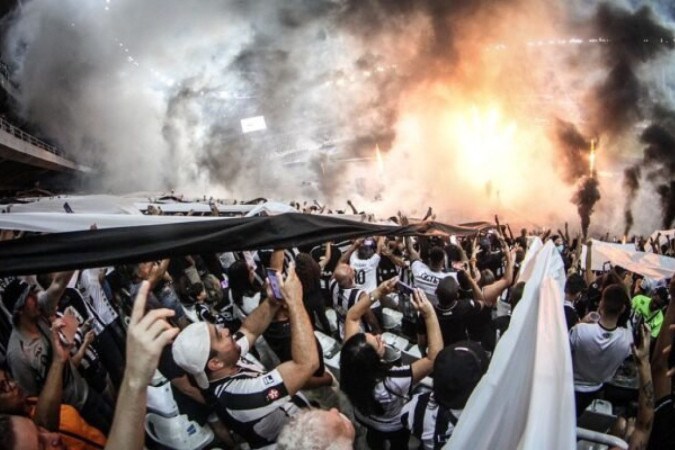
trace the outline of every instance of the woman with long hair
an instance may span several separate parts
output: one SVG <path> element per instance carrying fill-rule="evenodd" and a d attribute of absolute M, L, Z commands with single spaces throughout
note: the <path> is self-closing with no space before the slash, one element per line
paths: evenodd
<path fill-rule="evenodd" d="M 327 316 L 323 296 L 321 290 L 321 266 L 308 253 L 300 253 L 296 256 L 295 265 L 295 270 L 297 275 L 301 282 L 303 289 L 303 302 L 314 328 L 317 329 L 317 320 L 320 328 L 326 334 L 331 335 L 331 328 Z"/>
<path fill-rule="evenodd" d="M 383 283 L 368 295 L 364 293 L 357 303 L 348 311 L 345 323 L 345 339 L 340 358 L 340 385 L 354 407 L 356 419 L 367 428 L 367 442 L 371 449 L 384 449 L 388 440 L 391 449 L 408 449 L 409 432 L 403 426 L 401 420 L 401 409 L 409 398 L 414 385 L 431 373 L 436 356 L 444 346 L 438 321 L 433 308 L 423 291 L 416 289 L 413 295 L 412 303 L 425 322 L 428 332 L 429 350 L 426 356 L 409 365 L 393 367 L 382 360 L 385 355 L 385 346 L 380 336 L 360 332 L 361 317 L 370 309 L 371 304 L 393 290 L 398 278 L 394 278 Z"/>

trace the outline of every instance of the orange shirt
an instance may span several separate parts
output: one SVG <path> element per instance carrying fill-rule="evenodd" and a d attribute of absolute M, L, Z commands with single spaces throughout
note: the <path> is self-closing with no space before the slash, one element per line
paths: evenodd
<path fill-rule="evenodd" d="M 75 408 L 67 404 L 61 404 L 60 409 L 60 413 L 59 432 L 63 441 L 69 449 L 82 450 L 93 450 L 104 449 L 107 439 L 101 431 L 91 426 L 83 419 Z M 30 413 L 31 419 L 34 415 L 37 402 L 37 398 L 29 398 L 28 401 L 31 406 Z"/>

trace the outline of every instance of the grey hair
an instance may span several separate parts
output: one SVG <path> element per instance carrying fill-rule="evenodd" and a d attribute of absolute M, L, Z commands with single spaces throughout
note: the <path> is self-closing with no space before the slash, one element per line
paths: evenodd
<path fill-rule="evenodd" d="M 286 424 L 280 433 L 277 442 L 277 450 L 352 450 L 353 444 L 350 440 L 343 436 L 336 436 L 327 428 L 323 417 L 315 412 L 319 411 L 310 409 L 298 413 Z"/>

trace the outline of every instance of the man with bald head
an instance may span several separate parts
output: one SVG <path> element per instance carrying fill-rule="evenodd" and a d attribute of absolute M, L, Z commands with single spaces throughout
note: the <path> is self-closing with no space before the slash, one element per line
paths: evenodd
<path fill-rule="evenodd" d="M 329 289 L 338 320 L 338 327 L 341 340 L 344 336 L 344 324 L 347 313 L 347 311 L 363 297 L 371 294 L 365 290 L 357 288 L 355 280 L 356 272 L 349 264 L 342 262 L 337 265 L 333 273 L 333 278 L 329 284 Z M 371 309 L 364 317 L 365 324 L 362 324 L 362 328 L 376 334 L 381 333 L 381 327 L 375 315 Z M 374 300 L 372 304 L 377 303 Z"/>

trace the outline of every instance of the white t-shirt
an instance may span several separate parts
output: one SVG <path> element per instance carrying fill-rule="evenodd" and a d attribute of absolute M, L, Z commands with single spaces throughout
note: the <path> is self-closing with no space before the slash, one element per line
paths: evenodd
<path fill-rule="evenodd" d="M 612 330 L 605 329 L 598 323 L 579 323 L 570 330 L 570 341 L 574 373 L 575 390 L 579 392 L 592 392 L 601 388 L 604 383 L 611 380 L 617 370 L 623 362 L 631 353 L 632 335 L 626 328 L 618 327 Z"/>
<path fill-rule="evenodd" d="M 450 272 L 434 271 L 428 266 L 420 260 L 414 260 L 411 265 L 411 269 L 414 281 L 414 286 L 424 291 L 430 301 L 435 305 L 437 305 L 436 289 L 441 280 L 449 276 L 452 276 L 457 279 L 456 273 Z"/>
<path fill-rule="evenodd" d="M 361 259 L 356 252 L 351 254 L 349 263 L 356 273 L 355 274 L 355 286 L 360 289 L 362 289 L 369 293 L 377 288 L 377 268 L 381 258 L 379 254 L 373 254 L 369 259 Z"/>
<path fill-rule="evenodd" d="M 355 409 L 355 416 L 360 422 L 380 431 L 386 432 L 399 430 L 403 428 L 401 420 L 402 408 L 409 398 L 412 386 L 412 373 L 411 366 L 408 365 L 400 367 L 394 367 L 389 370 L 385 379 L 376 385 L 374 391 L 374 397 L 382 406 L 384 410 L 384 414 L 377 416 L 375 415 L 365 416 Z"/>

